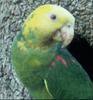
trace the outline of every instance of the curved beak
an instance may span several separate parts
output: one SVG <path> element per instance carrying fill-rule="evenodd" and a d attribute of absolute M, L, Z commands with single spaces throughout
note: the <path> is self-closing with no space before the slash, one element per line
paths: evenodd
<path fill-rule="evenodd" d="M 62 43 L 62 48 L 65 47 L 70 44 L 73 39 L 74 35 L 74 25 L 72 24 L 66 24 L 66 25 L 62 27 L 56 31 L 54 37 L 53 35 L 53 39 L 57 41 L 61 41 Z"/>
<path fill-rule="evenodd" d="M 74 34 L 74 25 L 67 25 L 65 26 L 61 29 L 63 42 L 62 44 L 62 48 L 68 46 L 71 42 L 73 40 Z"/>

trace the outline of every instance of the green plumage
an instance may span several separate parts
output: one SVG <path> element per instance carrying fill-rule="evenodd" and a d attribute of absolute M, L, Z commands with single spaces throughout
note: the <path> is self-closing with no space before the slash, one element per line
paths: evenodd
<path fill-rule="evenodd" d="M 26 41 L 23 36 L 19 34 L 16 38 L 13 44 L 12 49 L 12 59 L 14 67 L 14 69 L 15 69 L 18 76 L 23 83 L 25 86 L 26 84 L 26 86 L 30 91 L 33 98 L 34 95 L 34 98 L 48 98 L 49 95 L 49 98 L 51 98 L 48 93 L 48 95 L 47 94 L 45 87 L 44 80 L 45 79 L 48 68 L 47 66 L 50 64 L 51 64 L 51 62 L 55 57 L 55 52 L 52 55 L 51 52 L 54 51 L 56 51 L 55 48 L 50 48 L 50 49 L 46 51 L 42 51 L 44 50 L 37 48 L 39 49 L 35 49 L 28 47 L 27 48 L 25 44 L 25 46 L 27 49 L 27 51 L 21 50 L 20 49 L 17 44 L 19 40 L 20 42 L 22 38 L 26 43 Z M 38 61 L 38 63 L 36 62 L 34 61 Z M 45 94 L 44 92 L 45 90 Z"/>
<path fill-rule="evenodd" d="M 21 50 L 17 46 L 18 41 L 21 41 L 22 37 L 24 42 L 25 40 L 23 37 L 23 36 L 18 35 L 13 44 L 12 51 L 12 56 L 14 67 L 18 76 L 23 83 L 29 90 L 32 96 L 32 98 L 51 98 L 58 99 L 56 98 L 75 99 L 87 99 L 92 98 L 93 100 L 93 85 L 90 79 L 87 74 L 83 69 L 80 64 L 76 61 L 66 49 L 62 49 L 60 48 L 60 44 L 57 46 L 53 46 L 47 50 L 46 51 L 42 49 L 34 49 L 25 46 L 27 49 L 27 51 Z M 46 84 L 44 82 L 44 80 L 46 80 L 48 89 L 50 93 L 49 94 L 46 88 Z M 39 63 L 39 64 L 35 62 L 33 61 L 38 61 Z M 63 58 L 63 62 L 61 61 Z M 61 59 L 61 60 L 59 59 L 60 57 Z M 31 63 L 32 62 L 34 63 Z"/>
<path fill-rule="evenodd" d="M 58 99 L 62 98 L 63 99 L 93 99 L 93 84 L 88 76 L 88 75 L 82 67 L 72 56 L 66 49 L 61 49 L 57 52 L 67 63 L 67 65 L 64 65 L 62 64 L 58 61 L 56 61 L 56 63 L 53 68 L 52 66 L 51 68 L 48 72 L 49 74 L 47 75 L 49 75 L 46 80 L 47 80 L 48 87 L 50 91 L 54 98 Z"/>

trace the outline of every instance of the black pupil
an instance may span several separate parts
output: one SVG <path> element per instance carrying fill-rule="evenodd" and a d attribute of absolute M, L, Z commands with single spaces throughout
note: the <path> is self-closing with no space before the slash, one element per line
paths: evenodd
<path fill-rule="evenodd" d="M 51 19 L 55 20 L 56 19 L 56 15 L 51 15 Z"/>

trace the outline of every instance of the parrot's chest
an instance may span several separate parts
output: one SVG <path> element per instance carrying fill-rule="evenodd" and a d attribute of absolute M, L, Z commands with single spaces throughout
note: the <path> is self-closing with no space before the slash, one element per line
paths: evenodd
<path fill-rule="evenodd" d="M 27 51 L 26 52 L 22 51 L 19 49 L 16 50 L 17 52 L 16 56 L 17 54 L 17 59 L 16 59 L 21 65 L 25 64 L 23 65 L 27 65 L 32 68 L 37 68 L 44 67 L 50 65 L 53 60 L 54 60 L 56 55 L 56 51 L 52 49 L 47 50 L 37 49 L 27 48 Z"/>
<path fill-rule="evenodd" d="M 17 73 L 20 77 L 24 77 L 24 74 L 25 72 L 27 75 L 25 77 L 28 79 L 32 78 L 31 77 L 32 74 L 33 76 L 37 73 L 41 73 L 41 72 L 43 73 L 47 71 L 50 67 L 51 64 L 55 59 L 57 52 L 56 53 L 57 49 L 58 48 L 54 47 L 50 48 L 46 50 L 41 49 L 37 48 L 36 49 L 24 46 L 26 47 L 25 51 L 24 49 L 20 49 L 17 44 L 17 42 L 15 42 L 15 44 L 12 49 L 12 54 L 13 64 L 15 69 Z M 41 74 L 40 75 L 41 77 Z"/>
<path fill-rule="evenodd" d="M 36 53 L 34 52 L 35 55 L 32 57 L 31 61 L 34 67 L 35 66 L 42 66 L 40 67 L 45 66 L 46 66 L 50 64 L 55 58 L 56 54 L 56 52 L 49 51 L 45 52 L 41 51 L 36 51 L 38 52 L 36 56 Z"/>

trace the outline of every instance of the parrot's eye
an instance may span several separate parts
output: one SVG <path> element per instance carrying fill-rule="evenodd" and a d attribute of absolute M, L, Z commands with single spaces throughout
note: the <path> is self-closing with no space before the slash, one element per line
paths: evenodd
<path fill-rule="evenodd" d="M 53 14 L 49 17 L 53 20 L 56 20 L 56 16 L 57 15 Z"/>

